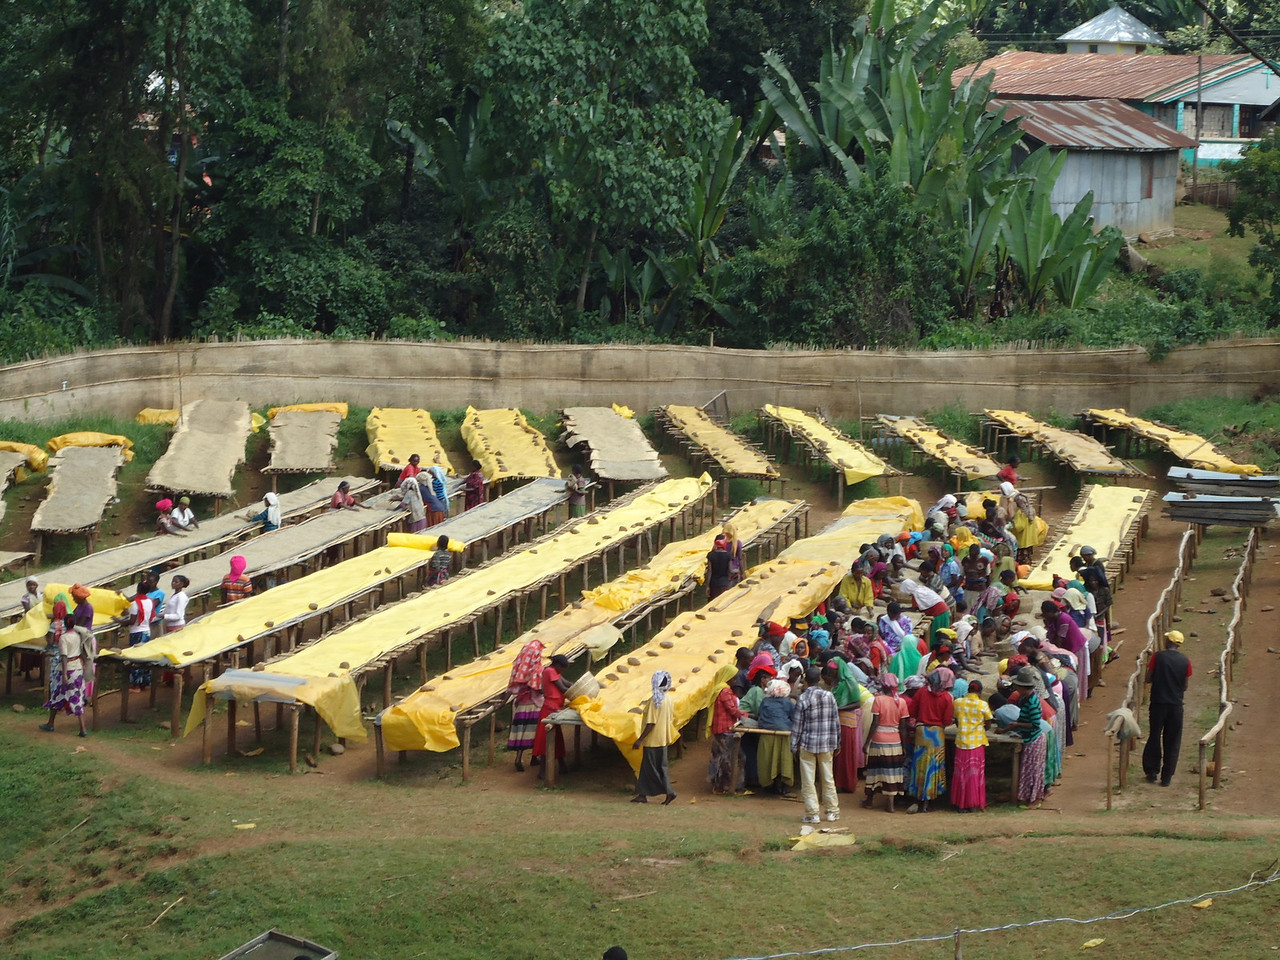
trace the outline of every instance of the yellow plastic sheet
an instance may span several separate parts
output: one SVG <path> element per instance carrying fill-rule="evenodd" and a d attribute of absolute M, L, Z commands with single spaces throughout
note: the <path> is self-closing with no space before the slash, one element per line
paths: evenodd
<path fill-rule="evenodd" d="M 1020 584 L 1031 590 L 1051 590 L 1053 575 L 1070 575 L 1069 560 L 1084 545 L 1093 546 L 1104 560 L 1114 557 L 1122 542 L 1134 529 L 1155 493 L 1151 491 L 1133 487 L 1089 485 L 1082 493 L 1070 525 L 1047 552 L 1040 559 Z"/>
<path fill-rule="evenodd" d="M 1238 463 L 1215 448 L 1210 441 L 1195 434 L 1164 425 L 1154 421 L 1129 415 L 1123 408 L 1107 409 L 1088 409 L 1085 414 L 1091 419 L 1112 428 L 1124 429 L 1163 446 L 1176 456 L 1197 468 L 1241 475 L 1259 475 L 1263 472 L 1258 465 Z"/>
<path fill-rule="evenodd" d="M 982 451 L 947 436 L 918 417 L 881 415 L 876 419 L 891 432 L 916 446 L 922 453 L 941 462 L 951 470 L 959 473 L 969 480 L 973 480 L 995 476 L 1001 468 Z"/>
<path fill-rule="evenodd" d="M 847 567 L 841 563 L 780 558 L 752 569 L 744 580 L 697 612 L 678 616 L 642 648 L 615 661 L 596 675 L 602 688 L 598 697 L 574 701 L 585 725 L 613 740 L 634 769 L 638 771 L 641 753 L 632 747 L 641 730 L 642 704 L 651 697 L 651 678 L 658 669 L 670 671 L 674 685 L 668 696 L 672 698 L 676 729 L 683 728 L 706 705 L 718 666 L 733 663 L 737 646 L 751 646 L 756 638 L 755 622 L 763 614 L 785 623 L 788 617 L 806 615 L 835 590 Z"/>
<path fill-rule="evenodd" d="M 273 675 L 306 678 L 348 674 L 394 650 L 440 630 L 478 610 L 487 609 L 505 598 L 571 567 L 605 547 L 666 521 L 706 494 L 714 484 L 707 476 L 670 480 L 608 512 L 564 529 L 561 533 L 402 602 L 384 608 L 270 664 Z M 355 718 L 338 716 L 328 702 L 312 704 L 334 731 L 359 725 L 358 703 Z M 268 597 L 293 585 L 286 585 L 261 596 Z M 226 609 L 230 613 L 249 600 Z M 363 727 L 358 734 L 345 734 L 363 739 Z M 194 624 L 175 637 L 182 638 Z"/>
<path fill-rule="evenodd" d="M 624 405 L 614 403 L 611 405 L 614 412 L 620 416 L 629 419 L 634 419 L 634 411 L 630 408 Z"/>
<path fill-rule="evenodd" d="M 597 631 L 627 613 L 662 596 L 677 592 L 692 576 L 701 581 L 714 536 L 723 529 L 718 526 L 696 537 L 670 544 L 643 566 L 583 594 L 583 602 L 541 622 L 522 636 L 474 662 L 449 671 L 446 677 L 434 678 L 382 715 L 383 740 L 388 749 L 446 751 L 458 746 L 456 715 L 498 695 L 506 688 L 512 663 L 526 642 L 536 638 L 544 643 L 544 660 L 557 653 L 574 656 L 580 646 L 589 646 Z M 770 500 L 746 506 L 732 516 L 735 533 L 746 544 L 773 526 L 797 503 L 793 501 Z"/>
<path fill-rule="evenodd" d="M 318 609 L 332 606 L 343 599 L 372 588 L 392 577 L 426 561 L 430 551 L 408 546 L 394 547 L 386 546 L 369 552 L 221 608 L 188 624 L 181 632 L 165 635 L 117 652 L 121 659 L 154 662 L 164 659 L 177 666 L 185 666 L 205 660 L 248 639 L 267 633 L 312 612 L 312 603 Z"/>
<path fill-rule="evenodd" d="M 818 451 L 834 466 L 843 471 L 846 484 L 855 484 L 869 478 L 899 472 L 863 446 L 847 437 L 825 421 L 796 408 L 767 404 L 762 408 L 765 414 L 785 425 L 791 433 L 800 435 L 808 444 Z"/>
<path fill-rule="evenodd" d="M 197 688 L 184 730 L 184 736 L 188 735 L 204 721 L 208 705 L 208 697 L 216 693 L 229 693 L 236 701 L 251 701 L 257 698 L 272 698 L 285 701 L 294 700 L 312 706 L 321 716 L 334 718 L 331 728 L 336 736 L 362 741 L 367 737 L 362 723 L 358 690 L 350 675 L 304 678 L 283 677 L 260 671 L 231 670 Z"/>
<path fill-rule="evenodd" d="M 845 511 L 842 518 L 814 536 L 796 541 L 783 550 L 780 556 L 797 560 L 836 561 L 845 573 L 859 555 L 859 549 L 862 544 L 874 541 L 883 534 L 895 534 L 923 527 L 923 518 L 920 505 L 912 499 L 901 497 L 885 497 L 862 500 L 850 505 Z"/>
<path fill-rule="evenodd" d="M 129 462 L 133 459 L 132 441 L 123 436 L 89 431 L 80 431 L 66 434 L 53 438 L 47 443 L 47 447 L 50 452 L 56 452 L 66 447 L 107 447 L 116 446 L 122 448 L 124 462 Z"/>
<path fill-rule="evenodd" d="M 377 470 L 401 470 L 413 454 L 418 454 L 424 469 L 432 464 L 442 466 L 449 475 L 455 472 L 439 440 L 437 430 L 431 414 L 423 409 L 389 408 L 373 408 L 366 421 L 366 433 L 369 443 L 365 452 Z"/>
<path fill-rule="evenodd" d="M 166 425 L 173 426 L 177 424 L 180 414 L 180 409 L 165 409 L 148 407 L 141 410 L 135 417 L 136 423 L 147 425 Z"/>
<path fill-rule="evenodd" d="M 461 428 L 461 434 L 473 458 L 481 462 L 483 475 L 492 483 L 506 478 L 561 477 L 560 472 L 542 434 L 529 425 L 522 412 L 514 408 L 479 410 L 468 407 Z"/>
<path fill-rule="evenodd" d="M 708 453 L 726 473 L 733 475 L 777 477 L 778 472 L 772 463 L 759 451 L 749 445 L 746 441 L 712 419 L 705 411 L 693 406 L 670 405 L 662 408 L 673 426 Z"/>
<path fill-rule="evenodd" d="M 279 412 L 327 412 L 334 413 L 345 419 L 348 414 L 348 404 L 344 402 L 316 402 L 285 405 L 268 409 L 267 414 L 267 420 L 274 419 Z"/>
<path fill-rule="evenodd" d="M 0 450 L 18 453 L 27 457 L 28 465 L 34 470 L 42 473 L 46 471 L 49 457 L 47 452 L 35 445 L 11 441 L 0 441 Z"/>
<path fill-rule="evenodd" d="M 1039 421 L 1023 412 L 1007 410 L 987 409 L 985 413 L 987 417 L 1005 427 L 1010 433 L 1029 439 L 1046 447 L 1055 458 L 1079 472 L 1106 475 L 1134 475 L 1140 472 L 1115 456 L 1098 440 L 1076 431 L 1059 428 Z"/>
<path fill-rule="evenodd" d="M 0 650 L 15 644 L 29 644 L 41 641 L 48 632 L 57 593 L 65 592 L 70 599 L 70 584 L 48 584 L 44 589 L 42 605 L 35 606 L 20 619 L 0 630 Z M 91 588 L 89 600 L 94 609 L 94 625 L 99 627 L 122 615 L 128 608 L 130 601 L 118 592 L 99 588 Z M 69 600 L 68 613 L 74 612 L 75 601 Z"/>

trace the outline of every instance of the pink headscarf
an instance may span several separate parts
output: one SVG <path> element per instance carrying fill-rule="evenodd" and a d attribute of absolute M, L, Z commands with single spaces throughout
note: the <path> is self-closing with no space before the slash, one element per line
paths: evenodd
<path fill-rule="evenodd" d="M 898 677 L 894 673 L 883 672 L 880 677 L 880 682 L 882 687 L 891 694 L 895 694 L 898 689 L 899 683 Z"/>
<path fill-rule="evenodd" d="M 232 579 L 239 579 L 243 574 L 247 566 L 247 560 L 242 555 L 235 555 L 230 560 L 230 575 Z"/>
<path fill-rule="evenodd" d="M 173 508 L 173 500 L 166 498 L 156 502 L 155 506 L 158 511 L 167 512 Z"/>

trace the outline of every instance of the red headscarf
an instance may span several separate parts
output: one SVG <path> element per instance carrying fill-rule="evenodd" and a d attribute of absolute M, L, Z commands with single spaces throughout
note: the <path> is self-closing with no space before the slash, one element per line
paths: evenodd
<path fill-rule="evenodd" d="M 543 683 L 542 675 L 543 643 L 536 638 L 525 644 L 513 662 L 511 675 L 507 690 L 514 695 L 523 687 L 538 691 L 542 689 Z"/>

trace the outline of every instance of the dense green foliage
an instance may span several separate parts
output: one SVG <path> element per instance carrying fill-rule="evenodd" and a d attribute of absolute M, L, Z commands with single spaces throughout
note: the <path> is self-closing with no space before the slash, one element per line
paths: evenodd
<path fill-rule="evenodd" d="M 991 14 L 982 3 L 821 0 L 798 8 L 768 0 L 727 5 L 716 0 L 529 0 L 518 6 L 487 7 L 474 0 L 248 0 L 15 0 L 0 7 L 0 113 L 10 134 L 0 152 L 0 360 L 88 344 L 189 336 L 484 337 L 610 341 L 685 341 L 756 347 L 772 342 L 906 345 L 955 334 L 991 337 L 1013 316 L 1038 324 L 1063 310 L 1088 311 L 1109 276 L 1119 240 L 1112 230 L 1093 235 L 1087 196 L 1074 211 L 1052 210 L 1048 194 L 1059 167 L 1045 153 L 1025 154 L 1016 125 L 990 109 L 988 81 L 951 82 L 958 64 L 981 57 Z"/>
<path fill-rule="evenodd" d="M 1266 304 L 1270 325 L 1280 324 L 1280 132 L 1273 130 L 1268 136 L 1246 151 L 1242 159 L 1229 165 L 1229 170 L 1236 176 L 1239 189 L 1237 197 L 1229 211 L 1230 233 L 1243 237 L 1249 229 L 1258 240 L 1250 255 L 1250 263 L 1271 278 L 1270 292 Z"/>

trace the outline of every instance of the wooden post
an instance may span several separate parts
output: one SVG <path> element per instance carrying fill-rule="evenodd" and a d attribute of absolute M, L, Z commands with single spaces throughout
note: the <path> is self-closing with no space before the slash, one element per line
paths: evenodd
<path fill-rule="evenodd" d="M 462 779 L 463 783 L 469 782 L 470 776 L 470 760 L 471 734 L 472 724 L 464 722 L 462 725 L 462 741 L 461 745 L 462 757 Z"/>
<path fill-rule="evenodd" d="M 315 711 L 315 723 L 313 732 L 312 751 L 313 757 L 318 758 L 321 744 L 323 725 L 321 717 L 318 711 Z"/>
<path fill-rule="evenodd" d="M 294 775 L 297 771 L 299 728 L 299 704 L 289 704 L 290 717 L 289 752 L 289 772 Z"/>
<path fill-rule="evenodd" d="M 1206 788 L 1207 772 L 1206 768 L 1207 756 L 1207 745 L 1201 740 L 1198 746 L 1198 810 L 1203 811 L 1206 805 Z"/>
<path fill-rule="evenodd" d="M 260 711 L 260 705 L 256 698 L 253 702 L 254 725 L 256 742 L 261 743 L 262 737 L 262 729 Z"/>
<path fill-rule="evenodd" d="M 376 752 L 376 778 L 381 779 L 385 777 L 385 746 L 383 738 L 383 733 L 380 721 L 374 723 L 374 736 Z"/>
<path fill-rule="evenodd" d="M 554 787 L 557 769 L 555 732 L 556 728 L 554 724 L 544 720 L 539 722 L 545 723 L 547 750 L 542 759 L 545 782 L 548 787 Z"/>
<path fill-rule="evenodd" d="M 489 739 L 488 762 L 489 766 L 493 765 L 495 761 L 496 737 L 496 709 L 489 714 Z"/>
<path fill-rule="evenodd" d="M 121 692 L 120 723 L 129 723 L 128 712 L 128 708 L 131 680 L 127 666 L 118 662 L 117 669 L 121 684 Z"/>
<path fill-rule="evenodd" d="M 212 760 L 212 734 L 211 719 L 216 701 L 210 696 L 206 696 L 206 709 L 202 724 L 202 759 L 204 764 L 209 765 Z"/>

